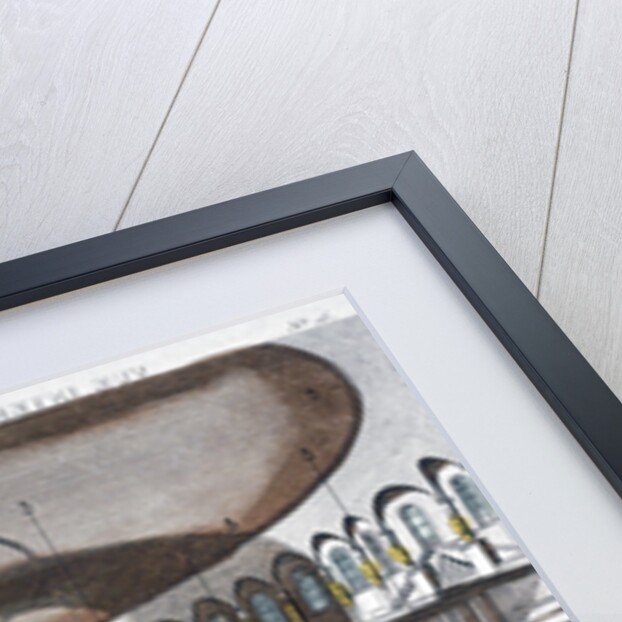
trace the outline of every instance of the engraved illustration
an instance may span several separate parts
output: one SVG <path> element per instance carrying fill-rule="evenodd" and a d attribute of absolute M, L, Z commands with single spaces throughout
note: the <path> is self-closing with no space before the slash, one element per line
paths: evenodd
<path fill-rule="evenodd" d="M 331 317 L 331 308 L 345 304 L 329 299 L 314 320 L 294 311 L 268 341 L 203 356 L 200 343 L 191 362 L 167 354 L 168 368 L 151 373 L 148 366 L 122 382 L 97 381 L 104 388 L 85 394 L 76 391 L 56 405 L 23 409 L 23 414 L 0 425 L 0 619 L 24 622 L 190 620 L 194 622 L 330 622 L 402 620 L 434 620 L 450 622 L 563 622 L 568 618 L 460 462 L 416 395 L 407 387 L 353 311 Z"/>

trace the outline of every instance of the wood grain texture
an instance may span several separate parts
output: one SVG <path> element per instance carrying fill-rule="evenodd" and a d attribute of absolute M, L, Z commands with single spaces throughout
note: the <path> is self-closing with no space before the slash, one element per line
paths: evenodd
<path fill-rule="evenodd" d="M 531 288 L 537 277 L 574 10 L 574 0 L 514 2 L 505 1 L 403 0 L 292 1 L 284 4 L 278 0 L 223 0 L 121 223 L 124 227 L 406 150 L 415 149 Z"/>
<path fill-rule="evenodd" d="M 622 5 L 614 0 L 598 2 L 582 2 L 580 6 L 553 202 L 542 275 L 541 302 L 618 396 L 622 398 L 622 179 L 620 167 L 622 154 L 622 127 L 620 123 L 620 110 L 622 106 L 622 49 L 618 43 L 622 26 Z"/>
<path fill-rule="evenodd" d="M 123 2 L 7 0 L 0 5 L 0 261 L 34 252 L 112 230 L 121 212 L 215 5 L 215 0 L 189 0 L 180 5 L 162 0 L 130 0 Z"/>

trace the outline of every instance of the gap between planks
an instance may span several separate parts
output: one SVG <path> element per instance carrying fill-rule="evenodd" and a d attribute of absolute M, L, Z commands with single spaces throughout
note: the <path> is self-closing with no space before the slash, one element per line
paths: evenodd
<path fill-rule="evenodd" d="M 217 12 L 222 0 L 217 0 L 213 10 L 207 21 L 195 47 L 177 88 L 166 111 L 137 176 L 131 188 L 127 198 L 121 210 L 114 226 L 113 231 L 117 231 L 127 210 L 130 202 L 140 181 L 161 134 L 170 116 L 172 110 L 182 89 L 204 40 Z"/>

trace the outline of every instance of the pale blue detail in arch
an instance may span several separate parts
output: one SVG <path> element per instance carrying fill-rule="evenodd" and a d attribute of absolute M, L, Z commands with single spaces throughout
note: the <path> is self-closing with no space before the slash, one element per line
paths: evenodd
<path fill-rule="evenodd" d="M 390 571 L 393 569 L 394 565 L 388 555 L 381 541 L 376 536 L 376 535 L 370 532 L 362 532 L 361 538 L 374 559 L 378 562 L 383 569 Z"/>
<path fill-rule="evenodd" d="M 350 552 L 344 547 L 340 547 L 330 551 L 330 559 L 337 567 L 343 578 L 350 588 L 355 594 L 365 590 L 370 586 Z"/>
<path fill-rule="evenodd" d="M 317 578 L 309 572 L 302 570 L 297 570 L 292 574 L 292 578 L 296 586 L 298 592 L 304 601 L 313 613 L 321 613 L 330 607 L 330 598 L 325 588 Z"/>
<path fill-rule="evenodd" d="M 467 475 L 459 474 L 454 476 L 450 479 L 450 483 L 453 489 L 462 501 L 477 523 L 481 528 L 491 524 L 497 520 L 496 514 L 493 509 L 471 479 Z"/>
<path fill-rule="evenodd" d="M 430 549 L 440 544 L 440 539 L 430 519 L 424 511 L 420 507 L 413 504 L 409 504 L 402 507 L 399 512 L 400 517 L 412 535 L 423 548 Z"/>
<path fill-rule="evenodd" d="M 252 607 L 255 613 L 261 622 L 289 622 L 273 598 L 266 594 L 259 592 L 252 595 L 250 601 Z"/>

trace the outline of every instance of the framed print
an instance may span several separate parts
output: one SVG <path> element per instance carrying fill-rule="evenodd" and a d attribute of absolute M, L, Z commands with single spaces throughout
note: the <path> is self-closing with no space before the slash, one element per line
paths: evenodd
<path fill-rule="evenodd" d="M 0 575 L 0 607 L 3 613 L 112 619 L 126 614 L 137 620 L 195 617 L 200 620 L 297 620 L 454 619 L 458 620 L 569 619 L 455 455 L 423 403 L 403 382 L 343 294 L 300 306 L 33 387 L 4 401 L 5 417 L 12 422 L 0 429 L 3 460 L 3 550 L 7 559 Z"/>
<path fill-rule="evenodd" d="M 0 483 L 3 493 L 0 541 L 0 611 L 4 619 L 191 619 L 203 622 L 330 620 L 620 620 L 621 609 L 615 588 L 621 555 L 622 405 L 414 153 L 407 153 L 2 264 L 0 268 L 0 341 L 3 346 L 0 383 Z"/>

